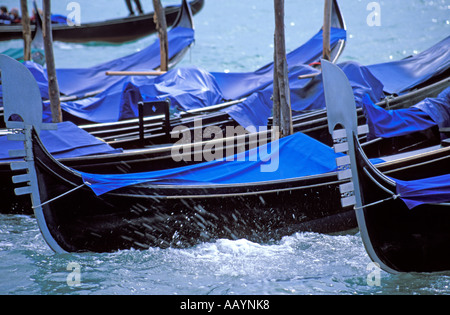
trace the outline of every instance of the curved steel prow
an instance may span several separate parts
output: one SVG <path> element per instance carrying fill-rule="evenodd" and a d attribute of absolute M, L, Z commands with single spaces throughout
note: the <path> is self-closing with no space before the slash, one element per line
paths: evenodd
<path fill-rule="evenodd" d="M 4 55 L 0 55 L 0 66 L 2 85 L 4 112 L 4 118 L 7 128 L 16 129 L 14 128 L 24 129 L 24 125 L 32 125 L 38 134 L 43 129 L 55 129 L 57 125 L 49 124 L 43 124 L 42 120 L 43 114 L 41 94 L 35 79 L 29 70 L 22 64 L 14 59 Z M 19 116 L 22 121 L 12 121 Z"/>
<path fill-rule="evenodd" d="M 38 135 L 42 129 L 56 129 L 57 124 L 42 124 L 42 101 L 40 92 L 37 83 L 29 70 L 21 63 L 5 55 L 0 55 L 0 67 L 4 108 L 4 117 L 7 128 L 11 129 L 13 133 L 8 136 L 8 140 L 15 141 L 22 141 L 24 144 L 24 149 L 11 151 L 9 153 L 11 157 L 16 158 L 24 157 L 24 161 L 11 163 L 11 169 L 14 171 L 20 171 L 24 174 L 12 176 L 13 183 L 26 185 L 15 189 L 16 195 L 31 195 L 32 204 L 39 227 L 48 245 L 56 252 L 64 252 L 51 235 L 45 223 L 45 218 L 42 211 L 41 201 L 38 182 L 35 167 L 34 156 L 32 146 L 33 142 L 32 137 L 33 132 L 36 131 Z M 16 121 L 18 117 L 23 121 Z M 14 117 L 15 121 L 11 120 Z"/>
<path fill-rule="evenodd" d="M 344 30 L 348 30 L 343 16 L 337 0 L 333 0 L 332 4 L 331 27 L 336 28 L 340 28 Z M 337 63 L 338 60 L 340 56 L 341 56 L 346 45 L 346 40 L 342 39 L 340 39 L 337 44 L 331 51 L 330 59 L 333 63 Z"/>
<path fill-rule="evenodd" d="M 182 0 L 181 6 L 181 10 L 177 16 L 175 21 L 173 25 L 174 29 L 176 27 L 194 28 L 193 16 L 190 5 L 189 4 L 186 0 Z"/>
<path fill-rule="evenodd" d="M 358 134 L 367 133 L 368 129 L 367 125 L 359 127 L 356 111 L 356 105 L 352 88 L 348 79 L 344 72 L 337 65 L 322 59 L 323 81 L 328 120 L 329 131 L 332 136 L 334 143 L 334 148 L 337 153 L 344 153 L 342 157 L 337 158 L 338 176 L 340 180 L 345 182 L 340 187 L 342 207 L 354 206 L 362 240 L 368 253 L 372 260 L 380 266 L 385 265 L 380 260 L 376 254 L 368 234 L 364 217 L 364 211 L 359 182 L 356 149 L 362 151 L 359 145 Z M 396 273 L 388 268 L 383 268 L 385 271 Z"/>
<path fill-rule="evenodd" d="M 339 67 L 328 61 L 322 59 L 322 66 L 324 90 L 327 112 L 329 132 L 332 136 L 334 143 L 334 148 L 337 153 L 344 153 L 344 156 L 337 159 L 338 173 L 340 180 L 353 179 L 345 188 L 345 196 L 343 192 L 344 187 L 340 188 L 343 195 L 342 202 L 342 206 L 361 205 L 356 165 L 355 148 L 355 141 L 358 135 L 358 122 L 356 112 L 356 106 L 354 98 L 353 90 L 345 74 Z"/>
<path fill-rule="evenodd" d="M 36 30 L 31 45 L 33 49 L 32 54 L 32 60 L 37 63 L 43 65 L 45 64 L 44 46 L 43 31 L 42 29 L 43 25 L 42 19 L 37 6 L 36 0 L 34 0 L 33 4 L 35 12 L 36 12 Z"/>

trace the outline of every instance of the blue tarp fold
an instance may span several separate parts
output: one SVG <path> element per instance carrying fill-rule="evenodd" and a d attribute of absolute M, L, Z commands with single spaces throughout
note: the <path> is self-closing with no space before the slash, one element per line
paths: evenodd
<path fill-rule="evenodd" d="M 299 80 L 297 76 L 305 74 L 316 73 L 318 71 L 308 66 L 298 66 L 291 69 L 289 76 L 291 96 L 291 107 L 293 111 L 301 112 L 325 108 L 325 104 L 322 75 L 319 75 L 313 79 L 309 79 Z M 271 99 L 273 92 L 273 83 L 266 87 L 266 88 L 251 95 L 242 103 L 234 105 L 224 110 L 226 112 L 243 127 L 249 129 L 253 126 L 257 129 L 261 126 L 266 126 L 268 119 L 272 114 L 273 101 Z M 357 105 L 361 107 L 363 95 L 369 94 L 373 100 L 378 101 L 384 97 L 383 86 L 368 70 L 365 66 L 362 66 L 355 62 L 346 62 L 338 65 L 348 77 L 353 89 Z"/>
<path fill-rule="evenodd" d="M 386 110 L 374 104 L 368 96 L 364 97 L 363 107 L 369 128 L 369 138 L 372 139 L 378 137 L 385 138 L 389 138 L 411 134 L 411 133 L 425 130 L 431 128 L 437 124 L 431 119 L 429 115 L 420 109 L 415 107 L 405 108 L 407 109 Z"/>
<path fill-rule="evenodd" d="M 109 175 L 81 173 L 84 181 L 88 183 L 92 190 L 98 195 L 123 187 L 144 183 L 167 185 L 175 184 L 180 185 L 238 184 L 243 183 L 251 183 L 287 179 L 330 172 L 336 170 L 335 158 L 339 156 L 329 147 L 301 133 L 297 133 L 293 135 L 231 157 L 179 168 L 142 173 Z"/>
<path fill-rule="evenodd" d="M 440 128 L 450 127 L 450 87 L 448 87 L 435 98 L 428 98 L 417 104 L 413 106 L 418 108 L 427 113 L 435 122 Z"/>
<path fill-rule="evenodd" d="M 397 186 L 397 192 L 402 200 L 405 202 L 409 209 L 412 209 L 423 204 L 450 203 L 450 174 L 441 176 L 412 181 L 403 181 L 395 179 Z"/>
<path fill-rule="evenodd" d="M 125 80 L 118 82 L 106 91 L 99 94 L 97 96 L 76 101 L 61 103 L 61 107 L 64 111 L 81 118 L 94 122 L 109 122 L 138 117 L 137 103 L 140 101 L 151 101 L 162 100 L 169 98 L 173 107 L 179 109 L 186 110 L 209 106 L 207 105 L 221 103 L 223 99 L 220 90 L 212 76 L 200 68 L 180 68 L 174 69 L 161 76 L 149 78 L 150 77 L 137 76 L 127 77 Z"/>
<path fill-rule="evenodd" d="M 84 156 L 98 154 L 121 153 L 122 149 L 114 149 L 106 143 L 96 138 L 70 122 L 58 123 L 58 130 L 42 130 L 40 137 L 47 150 L 56 158 L 64 158 Z M 23 142 L 7 140 L 7 136 L 0 136 L 0 161 L 4 162 L 13 160 L 9 155 L 9 150 L 18 150 L 23 149 Z"/>
<path fill-rule="evenodd" d="M 212 73 L 221 89 L 225 99 L 230 100 L 236 100 L 247 96 L 256 91 L 263 89 L 273 83 L 273 62 L 272 62 L 253 72 L 243 73 L 234 73 L 212 72 Z M 307 65 L 319 61 L 322 56 L 323 46 L 323 42 L 322 29 L 316 35 L 311 38 L 308 42 L 287 54 L 286 58 L 289 72 L 294 67 L 301 65 Z M 342 29 L 332 28 L 330 35 L 330 47 L 333 48 L 339 41 L 346 39 L 346 31 Z"/>
<path fill-rule="evenodd" d="M 412 88 L 445 71 L 450 68 L 450 36 L 449 36 L 432 47 L 418 54 L 402 60 L 372 65 L 367 68 L 383 83 L 385 92 L 391 94 L 403 94 Z"/>
<path fill-rule="evenodd" d="M 363 99 L 363 108 L 369 127 L 369 138 L 373 138 L 377 137 L 388 138 L 410 134 L 414 132 L 423 131 L 433 127 L 437 125 L 442 128 L 450 126 L 450 88 L 447 88 L 435 98 L 427 98 L 415 105 L 409 108 L 393 110 L 386 110 L 374 104 L 370 97 L 367 94 Z"/>
<path fill-rule="evenodd" d="M 82 97 L 87 93 L 95 91 L 104 90 L 123 81 L 127 78 L 123 76 L 106 76 L 105 71 L 150 71 L 160 66 L 160 51 L 159 38 L 155 42 L 139 52 L 88 68 L 77 68 L 57 69 L 57 75 L 60 92 L 66 95 L 78 96 Z M 169 58 L 171 58 L 190 45 L 194 42 L 194 30 L 189 28 L 177 27 L 172 29 L 168 32 L 169 50 Z M 48 100 L 48 81 L 46 71 L 39 65 L 32 62 L 26 62 L 25 64 L 34 76 L 40 88 L 42 97 Z"/>

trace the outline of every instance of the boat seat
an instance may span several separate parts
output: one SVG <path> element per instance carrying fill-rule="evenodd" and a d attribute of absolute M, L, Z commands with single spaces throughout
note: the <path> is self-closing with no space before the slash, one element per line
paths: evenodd
<path fill-rule="evenodd" d="M 144 117 L 153 116 L 163 115 L 163 123 L 162 128 L 168 143 L 171 137 L 170 134 L 171 129 L 170 114 L 170 100 L 167 99 L 163 101 L 143 102 L 138 102 L 139 120 L 139 138 L 142 145 L 145 145 L 145 135 L 144 131 L 145 127 L 144 122 Z"/>

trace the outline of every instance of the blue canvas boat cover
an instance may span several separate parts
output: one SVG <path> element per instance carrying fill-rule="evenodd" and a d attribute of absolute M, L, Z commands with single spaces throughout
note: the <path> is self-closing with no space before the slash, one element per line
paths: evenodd
<path fill-rule="evenodd" d="M 200 69 L 186 68 L 174 73 L 170 71 L 165 75 L 158 78 L 141 77 L 123 78 L 112 85 L 103 93 L 94 97 L 61 104 L 62 108 L 73 115 L 94 122 L 107 122 L 136 117 L 138 100 L 149 101 L 169 98 L 176 109 L 188 110 L 217 104 L 227 100 L 247 96 L 247 100 L 224 110 L 241 125 L 247 128 L 267 125 L 267 118 L 272 116 L 273 64 L 271 63 L 254 72 L 248 73 L 208 73 Z M 390 79 L 397 77 L 411 89 L 430 77 L 438 74 L 448 68 L 447 52 L 441 52 L 448 44 L 448 40 L 444 40 L 428 50 L 416 56 L 399 61 L 369 66 L 361 66 L 354 62 L 347 62 L 339 65 L 350 79 L 358 106 L 362 105 L 363 96 L 368 93 L 374 103 L 385 97 L 384 91 L 389 91 Z M 298 80 L 298 75 L 316 73 L 318 71 L 304 63 L 320 59 L 322 47 L 321 39 L 322 35 L 320 31 L 311 40 L 288 55 L 288 60 L 292 108 L 296 113 L 325 108 L 321 75 L 311 79 Z M 345 37 L 345 30 L 333 29 L 334 42 Z M 415 69 L 419 67 L 422 72 L 424 63 L 427 69 L 418 79 Z M 379 74 L 385 70 L 387 75 Z M 376 71 L 377 75 L 371 71 Z"/>
<path fill-rule="evenodd" d="M 412 209 L 423 204 L 429 204 L 450 203 L 450 174 L 441 176 L 428 178 L 412 181 L 403 181 L 394 179 L 397 184 L 397 192 L 402 200 L 405 202 L 409 209 Z"/>
<path fill-rule="evenodd" d="M 273 82 L 273 62 L 272 62 L 253 72 L 243 73 L 235 73 L 213 72 L 212 73 L 221 89 L 223 95 L 226 100 L 236 100 L 248 96 L 254 92 L 265 88 Z M 289 73 L 293 67 L 301 65 L 308 65 L 314 62 L 318 62 L 322 56 L 323 46 L 323 31 L 321 30 L 304 44 L 286 55 L 288 70 Z M 343 29 L 331 28 L 330 39 L 330 47 L 334 48 L 339 41 L 346 39 L 347 32 Z"/>
<path fill-rule="evenodd" d="M 440 128 L 450 127 L 450 87 L 449 87 L 443 91 L 435 98 L 427 98 L 413 106 L 420 109 L 428 114 L 435 122 Z"/>
<path fill-rule="evenodd" d="M 450 36 L 432 47 L 414 56 L 398 61 L 377 64 L 368 66 L 369 70 L 383 83 L 385 92 L 391 94 L 403 94 L 415 86 L 422 83 L 435 76 L 440 74 L 449 69 L 450 65 Z"/>
<path fill-rule="evenodd" d="M 257 183 L 270 181 L 285 180 L 333 172 L 337 169 L 335 159 L 343 154 L 335 153 L 333 149 L 310 137 L 301 133 L 292 135 L 233 156 L 193 165 L 172 169 L 140 173 L 120 174 L 92 174 L 80 172 L 84 181 L 98 196 L 117 189 L 129 186 L 147 183 L 157 185 L 208 185 Z M 384 161 L 380 159 L 372 159 L 372 163 L 376 164 Z"/>
<path fill-rule="evenodd" d="M 288 179 L 293 178 L 330 172 L 336 170 L 335 159 L 338 155 L 329 147 L 301 133 L 292 135 L 243 153 L 230 157 L 194 165 L 172 169 L 141 173 L 110 175 L 81 173 L 83 179 L 91 188 L 98 195 L 123 187 L 144 183 L 163 185 L 196 185 L 229 184 L 249 183 Z"/>
<path fill-rule="evenodd" d="M 370 139 L 378 137 L 385 138 L 389 138 L 411 134 L 411 133 L 426 130 L 436 125 L 436 124 L 427 113 L 416 107 L 412 107 L 404 109 L 390 110 L 386 110 L 374 104 L 369 97 L 364 97 L 363 107 L 369 128 Z"/>
<path fill-rule="evenodd" d="M 32 61 L 25 61 L 24 64 L 32 74 L 36 80 L 37 83 L 42 97 L 44 99 L 49 99 L 48 88 L 48 79 L 46 71 L 44 70 L 42 66 Z"/>
<path fill-rule="evenodd" d="M 122 149 L 114 149 L 106 143 L 96 138 L 70 122 L 58 123 L 58 130 L 42 130 L 40 137 L 47 150 L 56 158 L 64 158 L 75 157 L 99 154 L 122 153 Z M 9 156 L 9 150 L 23 150 L 23 142 L 13 141 L 8 140 L 6 136 L 0 136 L 0 161 L 3 162 L 14 160 Z"/>
<path fill-rule="evenodd" d="M 325 102 L 322 76 L 321 74 L 312 79 L 307 79 L 299 80 L 297 76 L 305 74 L 317 73 L 318 71 L 308 66 L 298 66 L 291 69 L 289 73 L 291 106 L 292 110 L 298 112 L 302 112 L 325 108 Z M 266 87 L 266 88 L 251 95 L 242 103 L 237 104 L 223 110 L 226 112 L 243 127 L 249 130 L 253 127 L 266 126 L 269 118 L 272 114 L 273 102 L 271 98 L 273 94 L 273 83 Z M 383 86 L 370 72 L 366 67 L 354 62 L 346 62 L 338 65 L 344 72 L 347 76 L 353 89 L 357 106 L 361 106 L 364 95 L 369 94 L 373 100 L 378 101 L 384 97 Z"/>
<path fill-rule="evenodd" d="M 150 71 L 160 66 L 160 51 L 159 38 L 154 43 L 142 50 L 133 54 L 120 58 L 89 68 L 57 69 L 57 75 L 60 92 L 66 95 L 83 96 L 90 92 L 104 90 L 126 79 L 122 76 L 106 76 L 105 71 Z M 194 30 L 189 28 L 179 27 L 175 27 L 168 32 L 169 52 L 169 59 L 173 57 L 194 42 Z M 25 64 L 35 76 L 39 86 L 48 87 L 48 82 L 45 70 L 32 62 L 29 62 Z M 41 91 L 46 93 L 41 95 L 48 100 L 48 94 L 43 87 Z"/>
<path fill-rule="evenodd" d="M 156 77 L 134 76 L 125 78 L 123 81 L 118 82 L 107 90 L 93 97 L 75 101 L 61 103 L 61 107 L 64 111 L 81 118 L 94 122 L 109 122 L 138 117 L 138 110 L 137 103 L 140 101 L 153 101 L 162 100 L 169 98 L 173 107 L 178 109 L 187 110 L 195 108 L 205 107 L 211 104 L 217 104 L 223 101 L 222 95 L 213 77 L 207 72 L 198 68 L 186 68 L 174 69 L 161 76 Z M 44 111 L 44 115 L 47 119 L 51 119 L 50 108 L 48 108 Z"/>
<path fill-rule="evenodd" d="M 388 138 L 410 134 L 414 132 L 423 131 L 437 125 L 442 128 L 450 126 L 450 86 L 435 98 L 427 98 L 415 105 L 409 108 L 393 110 L 386 110 L 374 104 L 370 97 L 367 94 L 363 99 L 363 108 L 369 127 L 369 138 L 373 138 L 377 137 Z"/>
<path fill-rule="evenodd" d="M 269 64 L 258 70 L 250 73 L 209 73 L 201 69 L 192 67 L 178 69 L 174 69 L 159 77 L 127 77 L 118 81 L 102 93 L 94 97 L 60 104 L 61 108 L 75 116 L 94 122 L 108 122 L 137 117 L 137 101 L 154 101 L 169 98 L 174 108 L 185 110 L 195 109 L 221 103 L 225 100 L 251 94 L 256 90 L 261 89 L 273 83 L 273 62 Z M 322 30 L 305 44 L 288 54 L 289 69 L 311 62 L 320 60 L 322 50 Z M 332 34 L 333 46 L 340 39 L 345 39 L 346 34 L 345 30 L 333 29 Z M 310 66 L 301 73 L 316 72 Z"/>

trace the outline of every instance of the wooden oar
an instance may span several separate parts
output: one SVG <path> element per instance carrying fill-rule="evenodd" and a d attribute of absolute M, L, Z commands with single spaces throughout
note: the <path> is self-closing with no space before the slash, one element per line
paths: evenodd
<path fill-rule="evenodd" d="M 158 76 L 166 73 L 166 71 L 107 71 L 105 74 L 108 76 Z"/>

